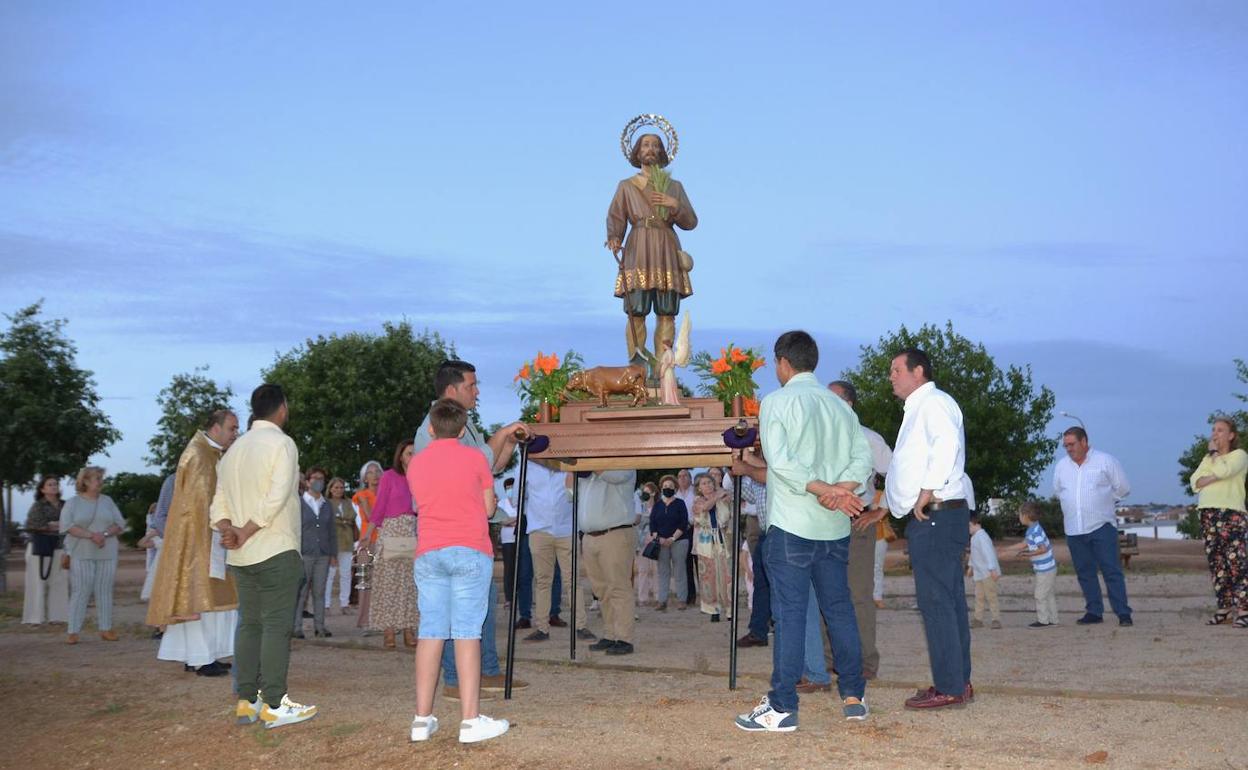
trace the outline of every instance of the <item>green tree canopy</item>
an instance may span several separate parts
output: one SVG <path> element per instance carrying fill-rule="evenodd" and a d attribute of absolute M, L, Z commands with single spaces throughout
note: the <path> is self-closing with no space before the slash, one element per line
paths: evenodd
<path fill-rule="evenodd" d="M 157 431 L 148 441 L 149 455 L 145 458 L 148 463 L 159 468 L 163 477 L 175 471 L 179 458 L 190 440 L 212 412 L 224 408 L 230 408 L 235 394 L 229 385 L 222 387 L 206 375 L 208 366 L 197 368 L 191 373 L 175 374 L 169 385 L 160 391 L 157 401 L 162 413 L 157 425 Z"/>
<path fill-rule="evenodd" d="M 359 333 L 319 337 L 278 356 L 273 365 L 262 372 L 264 380 L 283 386 L 291 413 L 286 429 L 298 445 L 301 467 L 320 465 L 354 483 L 360 467 L 371 459 L 388 468 L 397 442 L 412 438 L 434 398 L 434 377 L 440 364 L 455 356 L 455 349 L 434 332 L 415 335 L 409 323 L 384 324 L 382 335 Z"/>
<path fill-rule="evenodd" d="M 0 432 L 0 492 L 5 486 L 28 487 L 42 474 L 71 475 L 81 468 L 93 454 L 99 453 L 122 437 L 101 409 L 92 373 L 76 366 L 76 348 L 64 333 L 64 319 L 41 320 L 42 300 L 7 316 L 11 326 L 0 334 Z M 0 525 L 11 516 L 0 499 Z M 0 559 L 7 551 L 8 538 L 0 538 Z M 0 592 L 6 589 L 4 574 L 0 569 Z M 7 526 L 0 526 L 0 532 L 7 531 Z"/>
<path fill-rule="evenodd" d="M 879 432 L 890 442 L 894 441 L 903 418 L 903 403 L 893 393 L 888 374 L 892 358 L 903 348 L 916 347 L 927 353 L 932 360 L 936 384 L 955 399 L 963 412 L 966 443 L 966 473 L 973 482 L 978 502 L 992 497 L 1023 498 L 1036 486 L 1041 472 L 1051 461 L 1058 442 L 1045 434 L 1056 399 L 1046 386 L 1035 387 L 1029 367 L 1012 366 L 1002 371 L 982 344 L 974 343 L 954 331 L 950 322 L 943 328 L 926 324 L 915 333 L 902 326 L 897 332 L 881 337 L 875 345 L 862 345 L 859 366 L 842 372 L 842 377 L 852 383 L 858 391 L 858 412 L 861 423 Z"/>
<path fill-rule="evenodd" d="M 146 530 L 146 516 L 151 505 L 157 501 L 164 476 L 158 474 L 121 472 L 107 477 L 101 491 L 113 500 L 127 521 L 127 530 L 121 538 L 132 547 L 143 537 Z"/>
<path fill-rule="evenodd" d="M 1207 453 L 1210 435 L 1206 434 L 1194 436 L 1193 442 L 1179 458 L 1179 482 L 1187 495 L 1193 496 L 1189 482 L 1191 476 Z M 1242 408 L 1225 412 L 1212 412 L 1207 421 L 1211 425 L 1217 418 L 1229 418 L 1235 423 L 1238 434 L 1240 448 L 1248 449 L 1248 411 Z M 1237 377 L 1240 383 L 1248 385 L 1248 363 L 1241 359 L 1234 359 Z M 1232 393 L 1233 398 L 1241 402 L 1248 403 L 1248 393 Z"/>

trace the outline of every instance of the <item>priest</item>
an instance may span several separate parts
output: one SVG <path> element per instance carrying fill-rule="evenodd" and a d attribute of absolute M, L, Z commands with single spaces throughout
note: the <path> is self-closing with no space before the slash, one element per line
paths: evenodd
<path fill-rule="evenodd" d="M 183 662 L 188 670 L 195 670 L 200 676 L 219 676 L 228 674 L 229 667 L 217 661 L 233 656 L 238 601 L 233 578 L 225 571 L 225 552 L 209 522 L 209 510 L 216 487 L 218 461 L 238 436 L 239 423 L 235 413 L 220 408 L 209 415 L 202 429 L 196 432 L 179 459 L 162 549 L 148 607 L 147 624 L 167 626 L 158 653 L 158 659 Z"/>

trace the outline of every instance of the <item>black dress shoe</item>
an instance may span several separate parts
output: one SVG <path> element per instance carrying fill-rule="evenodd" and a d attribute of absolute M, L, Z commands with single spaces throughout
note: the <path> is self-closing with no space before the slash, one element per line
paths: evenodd
<path fill-rule="evenodd" d="M 715 623 L 721 622 L 721 618 L 719 613 L 715 613 L 711 615 L 710 622 Z"/>
<path fill-rule="evenodd" d="M 315 637 L 320 638 L 327 638 L 332 637 L 332 633 L 327 630 L 315 631 Z"/>
<path fill-rule="evenodd" d="M 530 629 L 532 626 L 530 619 L 526 618 L 519 618 L 515 625 L 516 630 L 523 629 Z"/>
<path fill-rule="evenodd" d="M 534 630 L 532 633 L 524 637 L 523 641 L 530 642 L 537 642 L 549 640 L 549 634 L 540 630 Z"/>
<path fill-rule="evenodd" d="M 605 654 L 610 655 L 623 655 L 632 654 L 634 651 L 634 647 L 632 644 L 625 641 L 616 641 L 611 647 L 605 650 Z"/>
<path fill-rule="evenodd" d="M 768 640 L 764 638 L 760 639 L 749 632 L 738 640 L 737 643 L 738 648 L 755 647 L 764 647 L 768 646 Z"/>
<path fill-rule="evenodd" d="M 598 638 L 597 636 L 587 629 L 583 628 L 584 629 L 577 629 L 575 632 L 577 639 L 586 641 L 595 640 Z"/>
<path fill-rule="evenodd" d="M 606 650 L 613 646 L 616 642 L 616 640 L 602 638 L 589 646 L 588 649 L 594 651 L 601 651 Z"/>
<path fill-rule="evenodd" d="M 1099 624 L 1103 622 L 1103 617 L 1089 613 L 1087 613 L 1075 622 L 1080 625 Z"/>
<path fill-rule="evenodd" d="M 229 669 L 214 661 L 214 662 L 197 668 L 195 673 L 199 676 L 210 677 L 224 676 L 229 674 Z"/>
<path fill-rule="evenodd" d="M 306 610 L 302 611 L 302 618 L 307 619 L 314 619 L 314 614 Z"/>
<path fill-rule="evenodd" d="M 1131 615 L 1119 615 L 1119 625 L 1123 627 L 1128 627 L 1133 626 L 1133 621 Z"/>

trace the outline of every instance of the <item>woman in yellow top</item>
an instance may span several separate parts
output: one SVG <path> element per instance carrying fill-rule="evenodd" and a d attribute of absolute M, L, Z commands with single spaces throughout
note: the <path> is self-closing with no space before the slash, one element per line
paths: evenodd
<path fill-rule="evenodd" d="M 1217 625 L 1227 622 L 1235 611 L 1234 627 L 1248 630 L 1248 516 L 1245 512 L 1245 481 L 1248 474 L 1248 453 L 1238 447 L 1237 428 L 1229 418 L 1220 418 L 1214 421 L 1208 452 L 1190 479 L 1191 488 L 1196 492 L 1206 551 L 1219 609 L 1207 624 Z"/>

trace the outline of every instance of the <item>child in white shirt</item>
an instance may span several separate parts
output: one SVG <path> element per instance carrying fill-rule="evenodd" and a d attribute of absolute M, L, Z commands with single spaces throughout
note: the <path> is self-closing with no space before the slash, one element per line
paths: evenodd
<path fill-rule="evenodd" d="M 987 532 L 983 530 L 977 513 L 973 512 L 970 515 L 970 561 L 968 571 L 974 582 L 975 592 L 975 603 L 971 628 L 983 627 L 983 610 L 986 598 L 992 616 L 991 629 L 1001 629 L 997 584 L 1001 571 L 993 542 Z"/>

